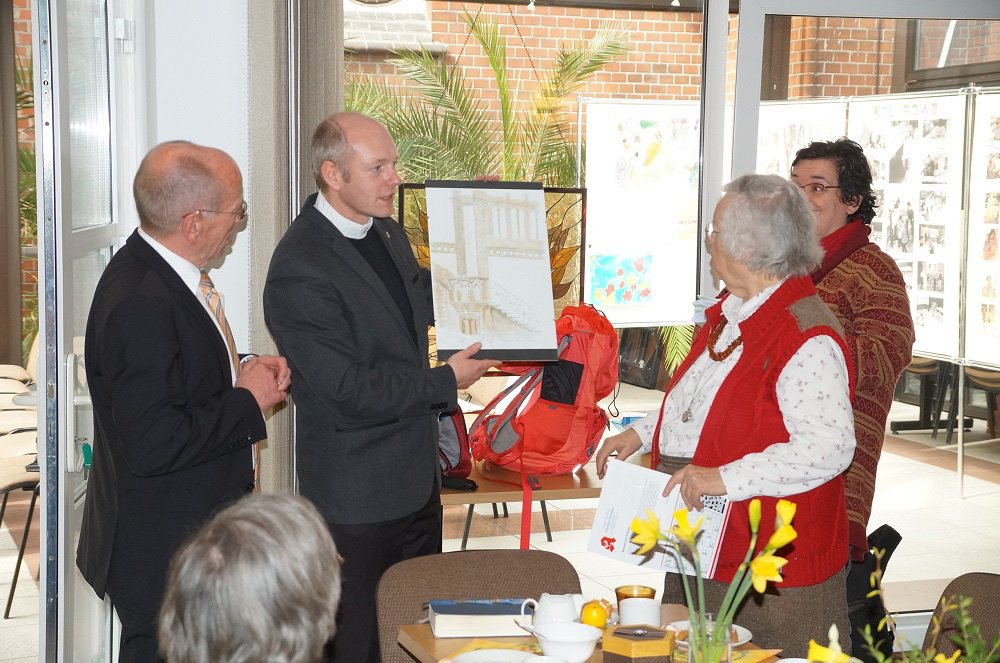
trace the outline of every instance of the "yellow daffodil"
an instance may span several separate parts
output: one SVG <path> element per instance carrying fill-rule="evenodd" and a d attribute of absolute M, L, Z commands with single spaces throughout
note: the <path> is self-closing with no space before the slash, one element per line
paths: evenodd
<path fill-rule="evenodd" d="M 777 513 L 775 525 L 776 529 L 779 529 L 787 525 L 790 525 L 794 517 L 796 510 L 796 504 L 787 500 L 782 499 L 778 501 L 776 508 L 776 513 Z"/>
<path fill-rule="evenodd" d="M 671 529 L 671 532 L 678 540 L 693 546 L 695 538 L 702 524 L 704 517 L 700 517 L 692 526 L 689 522 L 687 509 L 682 508 L 675 511 L 673 515 L 677 525 Z"/>
<path fill-rule="evenodd" d="M 813 640 L 810 640 L 807 658 L 811 663 L 845 663 L 851 658 L 843 652 L 838 652 L 830 648 L 820 645 Z"/>
<path fill-rule="evenodd" d="M 936 654 L 933 660 L 933 663 L 956 663 L 956 661 L 961 654 L 961 650 L 956 650 L 951 657 L 946 657 L 941 653 Z"/>
<path fill-rule="evenodd" d="M 779 549 L 787 545 L 797 537 L 797 533 L 791 525 L 784 525 L 773 534 L 767 544 L 766 549 L 775 550 Z"/>
<path fill-rule="evenodd" d="M 761 518 L 761 505 L 760 500 L 755 498 L 750 502 L 748 510 L 749 523 L 752 533 L 756 534 L 758 531 L 759 525 Z"/>
<path fill-rule="evenodd" d="M 767 553 L 760 555 L 751 561 L 749 565 L 754 589 L 759 593 L 764 593 L 768 581 L 777 582 L 781 582 L 782 578 L 778 570 L 787 563 L 787 559 Z"/>
<path fill-rule="evenodd" d="M 634 543 L 641 545 L 636 554 L 643 555 L 650 551 L 657 543 L 662 538 L 660 532 L 659 519 L 651 510 L 647 510 L 648 519 L 634 519 L 630 528 L 636 535 L 630 540 Z"/>

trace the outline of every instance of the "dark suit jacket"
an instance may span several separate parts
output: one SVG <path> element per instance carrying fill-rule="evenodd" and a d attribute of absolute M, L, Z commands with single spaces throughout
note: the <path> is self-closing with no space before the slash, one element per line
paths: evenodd
<path fill-rule="evenodd" d="M 252 485 L 252 460 L 248 445 L 267 436 L 263 416 L 250 390 L 232 387 L 231 361 L 225 344 L 209 313 L 173 269 L 135 232 L 107 266 L 96 289 L 87 326 L 85 344 L 86 370 L 94 408 L 96 437 L 77 559 L 80 570 L 99 596 L 110 595 L 114 601 L 141 601 L 158 611 L 169 560 L 177 547 L 221 506 L 244 495 Z M 129 586 L 118 580 L 124 574 Z"/>
<path fill-rule="evenodd" d="M 402 517 L 421 509 L 439 484 L 436 413 L 457 407 L 456 379 L 450 367 L 428 368 L 427 328 L 433 319 L 429 272 L 417 266 L 403 228 L 391 219 L 376 218 L 371 229 L 384 242 L 400 274 L 414 315 L 406 321 L 383 283 L 354 246 L 314 207 L 315 195 L 310 198 L 273 253 L 264 291 L 264 319 L 293 372 L 292 387 L 296 409 L 297 467 L 301 493 L 314 502 L 329 522 L 340 524 L 372 523 Z"/>

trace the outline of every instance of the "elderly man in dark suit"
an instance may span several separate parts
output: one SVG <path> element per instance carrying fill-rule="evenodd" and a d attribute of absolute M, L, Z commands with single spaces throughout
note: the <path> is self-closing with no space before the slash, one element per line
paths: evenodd
<path fill-rule="evenodd" d="M 384 570 L 400 560 L 440 551 L 441 533 L 436 415 L 456 408 L 456 389 L 470 386 L 495 362 L 471 359 L 479 344 L 453 355 L 444 366 L 429 369 L 427 326 L 433 323 L 429 272 L 417 266 L 404 229 L 390 218 L 399 178 L 396 169 L 397 149 L 385 126 L 359 113 L 337 113 L 321 123 L 313 135 L 313 171 L 320 192 L 310 197 L 273 254 L 264 292 L 265 322 L 296 375 L 297 465 L 301 493 L 314 502 L 329 524 L 339 552 L 345 558 L 342 604 L 332 660 L 348 663 L 379 661 L 375 608 L 375 587 Z"/>
<path fill-rule="evenodd" d="M 263 412 L 285 398 L 291 377 L 285 360 L 277 356 L 250 357 L 240 365 L 232 333 L 222 311 L 221 297 L 203 268 L 226 252 L 246 215 L 241 175 L 234 161 L 220 150 L 178 141 L 158 145 L 142 160 L 133 185 L 141 225 L 109 262 L 96 289 L 86 331 L 86 370 L 95 413 L 96 441 L 77 559 L 81 572 L 100 597 L 109 595 L 122 622 L 121 661 L 157 661 L 156 628 L 169 562 L 174 551 L 218 509 L 251 491 L 254 483 L 254 443 L 266 437 Z"/>

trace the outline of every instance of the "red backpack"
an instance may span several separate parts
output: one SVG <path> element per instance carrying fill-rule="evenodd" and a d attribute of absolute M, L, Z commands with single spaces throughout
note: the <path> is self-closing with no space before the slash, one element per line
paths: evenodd
<path fill-rule="evenodd" d="M 533 479 L 540 475 L 567 474 L 590 460 L 608 423 L 608 415 L 596 403 L 612 392 L 618 380 L 618 337 L 607 318 L 590 304 L 567 306 L 556 321 L 556 333 L 559 340 L 558 361 L 552 365 L 504 363 L 500 368 L 522 376 L 488 404 L 470 428 L 469 436 L 473 456 L 478 460 L 520 472 L 523 490 L 523 514 L 530 514 Z M 530 517 L 521 517 L 521 548 L 527 548 L 530 531 Z M 491 414 L 500 402 L 517 390 L 516 395 L 500 414 Z"/>

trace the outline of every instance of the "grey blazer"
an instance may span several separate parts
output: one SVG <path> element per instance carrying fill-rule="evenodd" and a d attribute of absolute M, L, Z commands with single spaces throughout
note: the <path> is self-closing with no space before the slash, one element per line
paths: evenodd
<path fill-rule="evenodd" d="M 291 369 L 296 421 L 297 467 L 301 493 L 312 501 L 329 522 L 340 524 L 372 523 L 402 517 L 421 509 L 439 485 L 437 453 L 437 413 L 457 408 L 457 384 L 451 367 L 428 368 L 427 326 L 433 323 L 429 272 L 417 266 L 404 229 L 390 218 L 376 218 L 371 229 L 385 244 L 403 280 L 414 315 L 406 321 L 381 280 L 353 245 L 315 207 L 313 194 L 279 243 L 272 257 L 264 290 L 265 322 Z"/>

